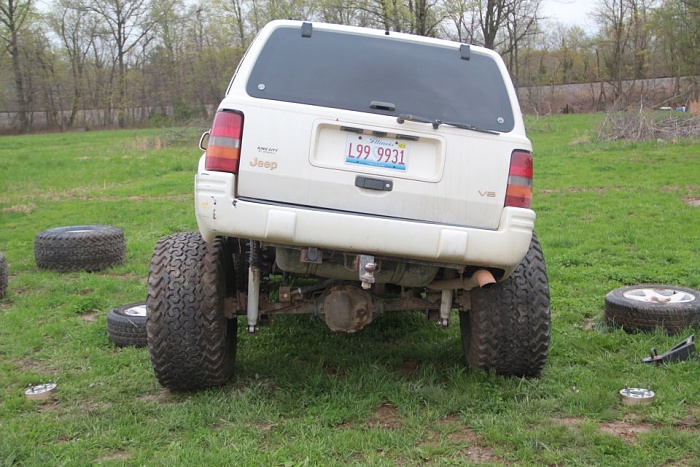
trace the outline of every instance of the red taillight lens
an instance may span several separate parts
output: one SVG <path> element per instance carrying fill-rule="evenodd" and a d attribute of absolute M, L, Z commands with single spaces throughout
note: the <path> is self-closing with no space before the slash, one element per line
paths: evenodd
<path fill-rule="evenodd" d="M 237 173 L 239 166 L 241 140 L 243 128 L 243 114 L 233 111 L 223 110 L 216 113 L 207 145 L 206 151 L 205 164 L 206 170 L 210 170 Z"/>
<path fill-rule="evenodd" d="M 532 195 L 533 161 L 531 153 L 524 151 L 514 151 L 511 156 L 510 168 L 506 193 L 505 206 L 531 208 Z"/>

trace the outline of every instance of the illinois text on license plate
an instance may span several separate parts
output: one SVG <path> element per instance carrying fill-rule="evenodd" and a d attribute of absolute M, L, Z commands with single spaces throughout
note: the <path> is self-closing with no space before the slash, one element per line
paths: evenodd
<path fill-rule="evenodd" d="M 409 146 L 407 142 L 372 136 L 362 135 L 352 135 L 347 137 L 345 160 L 346 163 L 368 166 L 401 170 L 405 171 L 407 168 Z"/>

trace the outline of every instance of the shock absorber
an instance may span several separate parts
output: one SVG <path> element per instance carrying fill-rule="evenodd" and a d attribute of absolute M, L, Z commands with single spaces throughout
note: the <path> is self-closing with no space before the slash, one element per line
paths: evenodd
<path fill-rule="evenodd" d="M 248 289 L 247 312 L 248 333 L 255 333 L 258 327 L 259 315 L 259 305 L 261 277 L 260 270 L 260 246 L 259 242 L 251 240 L 249 243 L 249 266 Z"/>

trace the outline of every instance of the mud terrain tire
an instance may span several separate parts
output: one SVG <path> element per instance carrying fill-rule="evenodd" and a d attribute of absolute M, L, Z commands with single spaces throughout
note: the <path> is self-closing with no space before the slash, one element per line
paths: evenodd
<path fill-rule="evenodd" d="M 107 318 L 107 332 L 109 340 L 120 347 L 130 346 L 143 347 L 147 346 L 146 319 L 146 302 L 138 302 L 117 307 L 108 313 Z"/>
<path fill-rule="evenodd" d="M 539 375 L 546 362 L 550 338 L 551 319 L 548 280 L 543 253 L 537 238 L 534 234 L 528 252 L 512 275 L 504 281 L 485 288 L 472 290 L 472 306 L 470 311 L 460 311 L 460 326 L 464 356 L 469 367 L 482 369 L 506 376 L 530 377 Z"/>
<path fill-rule="evenodd" d="M 199 233 L 179 233 L 161 239 L 155 247 L 149 271 L 147 305 L 148 310 L 147 327 L 148 345 L 152 364 L 158 380 L 164 387 L 175 390 L 194 390 L 226 384 L 233 374 L 237 340 L 237 319 L 226 319 L 224 311 L 224 300 L 227 294 L 226 280 L 235 285 L 230 240 L 218 238 L 210 244 L 206 244 Z"/>
<path fill-rule="evenodd" d="M 700 291 L 682 287 L 676 287 L 665 285 L 652 284 L 648 285 L 625 286 L 611 291 L 605 296 L 605 320 L 608 325 L 614 327 L 620 327 L 627 332 L 652 332 L 657 328 L 661 328 L 669 334 L 679 334 L 686 328 L 700 325 Z"/>
<path fill-rule="evenodd" d="M 121 229 L 115 227 L 100 225 L 83 225 L 52 228 L 42 231 L 35 237 L 34 252 L 36 264 L 39 268 L 65 272 L 84 270 L 90 272 L 102 270 L 123 263 L 126 255 L 126 247 L 124 235 Z"/>

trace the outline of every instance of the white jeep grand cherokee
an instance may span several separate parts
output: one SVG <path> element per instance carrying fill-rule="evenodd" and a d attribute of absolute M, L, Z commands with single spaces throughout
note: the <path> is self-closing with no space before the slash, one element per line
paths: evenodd
<path fill-rule="evenodd" d="M 176 234 L 161 239 L 154 250 L 148 281 L 148 345 L 159 383 L 171 389 L 193 389 L 225 384 L 233 373 L 238 315 L 246 315 L 249 333 L 278 313 L 313 313 L 335 331 L 356 332 L 385 311 L 420 311 L 447 327 L 453 310 L 458 310 L 466 364 L 505 375 L 534 376 L 545 366 L 550 336 L 549 289 L 544 259 L 534 229 L 535 214 L 531 209 L 532 155 L 513 85 L 500 56 L 488 49 L 436 39 L 354 27 L 294 21 L 273 21 L 260 32 L 241 61 L 209 130 L 199 143 L 204 151 L 195 180 L 195 209 L 200 232 Z"/>

